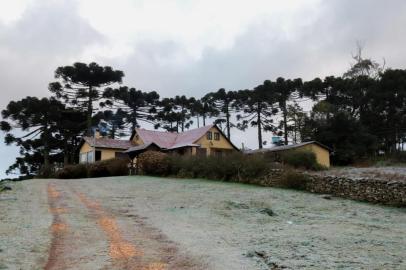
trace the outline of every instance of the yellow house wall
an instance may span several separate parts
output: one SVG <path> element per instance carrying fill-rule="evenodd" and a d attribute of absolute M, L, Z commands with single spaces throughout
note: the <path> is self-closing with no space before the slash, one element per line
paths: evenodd
<path fill-rule="evenodd" d="M 211 155 L 211 149 L 213 149 L 234 150 L 234 148 L 222 134 L 220 132 L 220 140 L 214 140 L 214 134 L 215 132 L 219 132 L 216 128 L 212 127 L 209 131 L 213 132 L 212 140 L 207 140 L 206 134 L 200 138 L 200 139 L 193 143 L 201 145 L 201 148 L 203 148 L 207 149 L 207 155 Z M 132 142 L 136 145 L 140 145 L 144 144 L 144 143 L 136 134 L 132 140 Z M 192 155 L 195 155 L 197 151 L 195 147 L 192 147 L 191 152 Z"/>
<path fill-rule="evenodd" d="M 85 142 L 80 149 L 80 153 L 85 153 L 93 151 L 93 148 L 86 142 Z"/>
<path fill-rule="evenodd" d="M 96 148 L 97 151 L 101 151 L 101 160 L 105 160 L 115 158 L 115 153 L 118 152 L 122 152 L 122 150 L 114 149 L 100 148 Z M 80 149 L 80 153 L 85 153 L 90 152 L 94 150 L 87 142 L 85 142 Z"/>
<path fill-rule="evenodd" d="M 300 147 L 300 150 L 310 151 L 314 153 L 315 153 L 317 162 L 321 165 L 326 167 L 329 168 L 330 166 L 330 156 L 329 151 L 324 148 L 319 146 L 319 145 L 312 143 L 313 144 L 309 144 L 302 147 Z"/>
<path fill-rule="evenodd" d="M 201 148 L 206 148 L 207 150 L 207 155 L 211 155 L 211 149 L 216 148 L 214 149 L 234 150 L 234 148 L 222 134 L 220 132 L 220 140 L 214 140 L 214 134 L 215 132 L 219 132 L 216 128 L 212 127 L 209 131 L 213 132 L 212 139 L 213 140 L 208 140 L 205 133 L 199 140 L 198 140 L 194 143 L 201 145 Z"/>
<path fill-rule="evenodd" d="M 143 145 L 144 143 L 141 138 L 139 138 L 137 134 L 133 137 L 132 142 L 136 145 Z"/>
<path fill-rule="evenodd" d="M 122 151 L 115 149 L 96 149 L 101 151 L 101 160 L 106 160 L 115 158 L 115 153 L 118 152 L 122 152 Z"/>

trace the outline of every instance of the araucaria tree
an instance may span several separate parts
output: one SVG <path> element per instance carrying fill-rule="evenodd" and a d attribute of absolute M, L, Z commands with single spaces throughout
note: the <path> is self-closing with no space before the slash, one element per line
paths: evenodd
<path fill-rule="evenodd" d="M 1 123 L 1 130 L 6 132 L 5 140 L 6 144 L 15 144 L 20 147 L 20 154 L 24 156 L 18 159 L 16 164 L 11 166 L 11 169 L 20 169 L 20 172 L 25 174 L 38 173 L 39 169 L 49 170 L 51 162 L 51 152 L 57 145 L 57 139 L 54 134 L 57 130 L 57 124 L 60 120 L 64 105 L 54 98 L 45 98 L 39 99 L 35 97 L 27 97 L 19 101 L 12 101 L 8 104 L 6 109 L 2 111 L 2 116 L 4 120 Z M 17 136 L 15 130 L 25 133 L 21 136 Z"/>
<path fill-rule="evenodd" d="M 210 104 L 213 109 L 217 111 L 217 113 L 214 113 L 220 117 L 214 123 L 220 124 L 225 123 L 226 127 L 226 135 L 230 140 L 231 136 L 231 127 L 235 125 L 231 122 L 231 118 L 232 114 L 238 112 L 239 110 L 236 100 L 237 93 L 234 91 L 226 91 L 223 87 L 216 92 L 208 93 L 204 98 Z"/>
<path fill-rule="evenodd" d="M 193 120 L 191 120 L 191 109 L 194 99 L 189 99 L 185 96 L 177 96 L 174 98 L 164 98 L 160 103 L 158 111 L 156 115 L 157 124 L 155 124 L 155 128 L 161 127 L 169 131 L 176 132 L 183 131 L 188 128 L 193 124 Z"/>
<path fill-rule="evenodd" d="M 272 118 L 276 114 L 278 110 L 274 105 L 277 102 L 275 94 L 272 90 L 272 82 L 268 80 L 263 84 L 256 87 L 252 90 L 242 90 L 237 92 L 237 99 L 239 103 L 239 106 L 242 110 L 243 114 L 238 114 L 236 119 L 240 121 L 237 125 L 238 129 L 244 130 L 251 126 L 257 128 L 258 140 L 258 147 L 261 149 L 266 142 L 264 142 L 262 134 L 263 131 L 276 131 L 277 129 Z"/>
<path fill-rule="evenodd" d="M 101 67 L 96 63 L 84 64 L 86 63 L 75 63 L 71 66 L 66 66 L 58 67 L 55 72 L 55 78 L 60 79 L 61 81 L 50 83 L 49 90 L 56 95 L 57 98 L 62 99 L 70 105 L 78 108 L 86 112 L 87 117 L 86 124 L 87 134 L 91 135 L 92 119 L 93 113 L 96 109 L 94 105 L 101 97 L 100 89 L 111 85 L 115 83 L 121 83 L 124 73 L 119 70 L 114 70 L 108 66 Z"/>
<path fill-rule="evenodd" d="M 291 105 L 288 105 L 287 119 L 289 124 L 288 125 L 288 131 L 291 135 L 294 144 L 295 144 L 301 141 L 300 133 L 304 126 L 305 121 L 306 117 L 306 114 L 298 103 L 295 103 Z"/>
<path fill-rule="evenodd" d="M 144 92 L 140 90 L 133 88 L 129 88 L 126 86 L 115 88 L 106 88 L 103 94 L 103 98 L 107 100 L 101 103 L 101 106 L 107 106 L 111 108 L 117 109 L 121 109 L 124 114 L 124 118 L 131 126 L 131 133 L 133 129 L 139 127 L 140 122 L 154 124 L 154 116 L 157 111 L 156 107 L 158 106 L 159 102 L 159 97 L 158 93 L 154 91 L 150 92 Z"/>
<path fill-rule="evenodd" d="M 291 79 L 286 80 L 283 78 L 277 78 L 274 89 L 280 109 L 282 113 L 282 118 L 281 125 L 283 129 L 284 140 L 284 144 L 287 145 L 288 143 L 288 102 L 294 94 L 297 98 L 299 95 L 300 89 L 302 85 L 302 80 L 298 79 L 290 80 Z"/>

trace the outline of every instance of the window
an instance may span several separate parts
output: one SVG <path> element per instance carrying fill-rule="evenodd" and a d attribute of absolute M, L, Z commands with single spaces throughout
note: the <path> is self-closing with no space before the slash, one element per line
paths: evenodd
<path fill-rule="evenodd" d="M 215 140 L 219 141 L 220 139 L 220 133 L 216 132 L 214 134 L 214 140 Z"/>
<path fill-rule="evenodd" d="M 96 161 L 100 161 L 101 159 L 101 151 L 99 151 L 97 150 L 95 154 Z"/>
<path fill-rule="evenodd" d="M 206 135 L 207 139 L 208 140 L 212 140 L 212 132 L 210 131 L 206 133 L 208 134 Z"/>
<path fill-rule="evenodd" d="M 81 153 L 80 156 L 80 163 L 87 163 L 87 153 Z"/>
<path fill-rule="evenodd" d="M 90 152 L 88 152 L 87 155 L 87 163 L 93 163 L 94 161 L 94 152 L 92 151 Z"/>
<path fill-rule="evenodd" d="M 126 154 L 122 152 L 115 152 L 115 158 L 124 159 L 128 159 L 128 158 L 127 154 Z"/>

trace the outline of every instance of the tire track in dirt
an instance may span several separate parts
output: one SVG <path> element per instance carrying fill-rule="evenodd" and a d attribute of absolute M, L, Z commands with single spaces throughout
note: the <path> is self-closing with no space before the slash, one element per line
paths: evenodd
<path fill-rule="evenodd" d="M 126 216 L 126 222 L 120 226 L 116 217 L 119 213 L 114 216 L 112 211 L 105 210 L 98 201 L 91 199 L 82 192 L 77 192 L 72 187 L 72 191 L 79 199 L 91 212 L 93 217 L 96 219 L 99 226 L 104 232 L 109 241 L 109 255 L 114 261 L 113 265 L 119 269 L 132 270 L 155 270 L 174 269 L 178 270 L 187 269 L 204 269 L 194 260 L 179 254 L 176 245 L 167 239 L 167 237 L 155 229 L 146 225 L 143 221 L 142 217 L 131 215 Z M 135 224 L 128 224 L 128 218 L 135 219 Z"/>
<path fill-rule="evenodd" d="M 156 270 L 173 269 L 179 270 L 190 269 L 205 269 L 196 261 L 190 258 L 184 253 L 180 253 L 176 244 L 172 242 L 158 230 L 144 223 L 145 218 L 135 215 L 130 215 L 127 210 L 121 208 L 117 210 L 104 209 L 98 201 L 90 198 L 83 192 L 76 192 L 71 183 L 63 182 L 57 184 L 52 182 L 47 185 L 47 190 L 49 210 L 52 214 L 53 218 L 50 230 L 52 238 L 45 270 L 82 269 Z"/>
<path fill-rule="evenodd" d="M 50 229 L 51 229 L 52 238 L 51 243 L 48 260 L 44 268 L 45 270 L 58 269 L 65 269 L 65 263 L 61 255 L 66 250 L 64 250 L 66 235 L 69 229 L 68 225 L 61 216 L 61 214 L 67 212 L 66 208 L 62 207 L 61 200 L 61 193 L 57 190 L 53 184 L 49 183 L 47 189 L 49 209 L 53 216 L 53 221 Z"/>
<path fill-rule="evenodd" d="M 108 260 L 108 255 L 105 251 L 107 240 L 101 230 L 98 230 L 94 220 L 89 215 L 89 211 L 80 202 L 76 200 L 76 196 L 66 189 L 66 185 L 50 182 L 47 187 L 49 210 L 52 213 L 53 219 L 50 229 L 51 237 L 52 237 L 47 262 L 44 268 L 46 270 L 83 269 L 88 270 L 98 269 L 110 264 Z"/>
<path fill-rule="evenodd" d="M 90 199 L 83 193 L 74 191 L 74 192 L 82 203 L 92 212 L 96 218 L 99 226 L 104 232 L 109 241 L 109 255 L 114 261 L 115 266 L 121 269 L 127 269 L 158 270 L 162 270 L 166 269 L 166 264 L 161 262 L 154 262 L 147 264 L 142 260 L 144 253 L 143 251 L 130 242 L 125 240 L 120 230 L 114 217 L 102 208 L 99 202 Z"/>

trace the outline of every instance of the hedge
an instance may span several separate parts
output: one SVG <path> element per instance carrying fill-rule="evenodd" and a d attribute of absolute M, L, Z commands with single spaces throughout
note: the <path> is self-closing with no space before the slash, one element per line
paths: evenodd
<path fill-rule="evenodd" d="M 125 159 L 109 159 L 111 160 L 99 161 L 94 163 L 88 164 L 81 164 L 71 165 L 67 166 L 60 170 L 56 171 L 56 178 L 65 179 L 74 179 L 92 177 L 100 177 L 119 176 L 128 175 L 129 170 L 128 167 L 129 160 Z"/>

